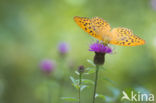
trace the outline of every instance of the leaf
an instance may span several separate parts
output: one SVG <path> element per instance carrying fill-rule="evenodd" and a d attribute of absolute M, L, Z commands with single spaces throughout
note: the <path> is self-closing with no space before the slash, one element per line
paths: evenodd
<path fill-rule="evenodd" d="M 80 89 L 82 91 L 89 86 L 85 85 L 82 85 Z"/>
<path fill-rule="evenodd" d="M 81 74 L 77 71 L 74 72 L 78 75 L 79 75 Z"/>
<path fill-rule="evenodd" d="M 94 66 L 96 66 L 92 60 L 87 59 L 87 62 Z"/>
<path fill-rule="evenodd" d="M 94 81 L 87 79 L 82 79 L 82 82 L 88 84 L 94 84 Z"/>
<path fill-rule="evenodd" d="M 63 97 L 60 99 L 71 101 L 80 101 L 76 98 L 74 97 Z"/>
<path fill-rule="evenodd" d="M 96 69 L 95 71 L 95 68 L 87 68 L 86 70 L 87 72 L 83 74 L 85 74 L 87 75 L 95 73 Z"/>
<path fill-rule="evenodd" d="M 76 81 L 71 75 L 70 78 L 73 84 L 76 84 Z"/>
<path fill-rule="evenodd" d="M 99 97 L 100 98 L 104 99 L 105 101 L 105 96 L 101 94 L 97 94 L 96 92 L 95 98 Z"/>
<path fill-rule="evenodd" d="M 112 92 L 113 96 L 111 97 L 112 96 L 108 96 L 100 94 L 96 94 L 95 98 L 96 97 L 97 98 L 98 97 L 102 99 L 108 103 L 109 102 L 113 102 L 117 100 L 120 95 L 120 93 L 119 89 L 112 87 L 108 87 L 108 89 Z"/>
<path fill-rule="evenodd" d="M 98 94 L 96 93 L 95 97 L 98 98 L 100 98 L 107 102 L 107 103 L 110 102 L 114 101 L 111 97 L 100 94 Z"/>
<path fill-rule="evenodd" d="M 79 81 L 77 80 L 76 80 L 71 76 L 70 75 L 71 82 L 72 80 L 73 86 L 77 89 L 79 89 L 79 83 L 78 85 Z"/>

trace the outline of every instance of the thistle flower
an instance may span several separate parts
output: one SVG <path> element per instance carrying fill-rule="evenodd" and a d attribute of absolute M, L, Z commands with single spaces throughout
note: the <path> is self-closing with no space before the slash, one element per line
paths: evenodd
<path fill-rule="evenodd" d="M 93 99 L 93 103 L 95 103 L 95 97 L 97 85 L 98 75 L 99 70 L 99 66 L 104 64 L 105 60 L 105 54 L 109 53 L 107 54 L 112 53 L 112 49 L 106 45 L 105 45 L 101 43 L 97 42 L 98 43 L 94 43 L 90 45 L 90 47 L 89 51 L 91 51 L 95 52 L 94 61 L 95 66 L 96 64 L 96 72 L 95 77 L 94 88 Z"/>
<path fill-rule="evenodd" d="M 98 42 L 96 43 L 94 43 L 90 45 L 90 47 L 89 51 L 91 51 L 95 52 L 94 60 L 94 64 L 99 65 L 103 65 L 105 61 L 105 54 L 110 53 L 112 53 L 112 49 L 109 47 L 105 45 Z"/>
<path fill-rule="evenodd" d="M 48 59 L 44 59 L 46 60 L 41 61 L 40 66 L 41 69 L 44 73 L 49 74 L 56 68 L 56 65 L 54 61 Z"/>
<path fill-rule="evenodd" d="M 94 43 L 90 45 L 90 47 L 89 51 L 93 51 L 97 53 L 112 53 L 112 49 L 110 47 L 106 46 L 103 44 L 96 42 L 98 43 Z"/>
<path fill-rule="evenodd" d="M 69 45 L 67 43 L 63 42 L 61 42 L 58 46 L 58 50 L 61 55 L 64 55 L 68 53 L 69 49 Z"/>

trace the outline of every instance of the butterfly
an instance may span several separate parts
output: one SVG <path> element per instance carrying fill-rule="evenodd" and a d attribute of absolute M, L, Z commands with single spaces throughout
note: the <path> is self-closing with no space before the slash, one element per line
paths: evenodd
<path fill-rule="evenodd" d="M 145 40 L 142 39 L 134 34 L 133 33 L 130 29 L 125 28 L 121 27 L 111 29 L 110 25 L 103 19 L 99 17 L 95 17 L 90 19 L 91 18 L 84 17 L 80 17 L 76 16 L 75 15 L 74 20 L 84 31 L 89 33 L 92 36 L 97 39 L 102 41 L 106 44 L 111 44 L 123 46 L 134 46 L 141 45 L 145 44 Z"/>

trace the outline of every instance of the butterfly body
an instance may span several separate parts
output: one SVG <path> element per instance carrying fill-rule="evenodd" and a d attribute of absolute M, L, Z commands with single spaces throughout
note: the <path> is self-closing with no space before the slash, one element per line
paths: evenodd
<path fill-rule="evenodd" d="M 146 42 L 144 40 L 135 35 L 134 35 L 132 31 L 126 28 L 119 28 L 121 27 L 117 28 L 111 29 L 110 25 L 105 21 L 101 18 L 97 17 L 95 17 L 91 19 L 85 17 L 81 17 L 75 16 L 74 19 L 77 24 L 86 32 L 87 32 L 92 36 L 97 39 L 103 41 L 104 43 L 125 46 L 131 46 L 142 45 Z"/>

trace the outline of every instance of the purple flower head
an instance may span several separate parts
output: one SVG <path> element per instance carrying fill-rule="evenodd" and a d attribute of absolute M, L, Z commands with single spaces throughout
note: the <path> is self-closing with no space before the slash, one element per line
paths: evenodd
<path fill-rule="evenodd" d="M 59 53 L 64 55 L 64 54 L 68 53 L 69 49 L 69 45 L 67 43 L 63 42 L 58 45 L 58 49 Z"/>
<path fill-rule="evenodd" d="M 151 0 L 151 5 L 154 10 L 156 10 L 156 0 Z"/>
<path fill-rule="evenodd" d="M 89 51 L 93 51 L 99 53 L 112 53 L 112 49 L 109 47 L 97 42 L 98 43 L 94 43 L 90 45 L 90 47 Z"/>
<path fill-rule="evenodd" d="M 55 69 L 56 65 L 54 61 L 48 59 L 44 59 L 46 60 L 41 61 L 40 66 L 41 70 L 47 74 L 49 74 Z"/>
<path fill-rule="evenodd" d="M 78 67 L 78 71 L 79 73 L 83 73 L 85 68 L 82 64 L 81 66 Z"/>

